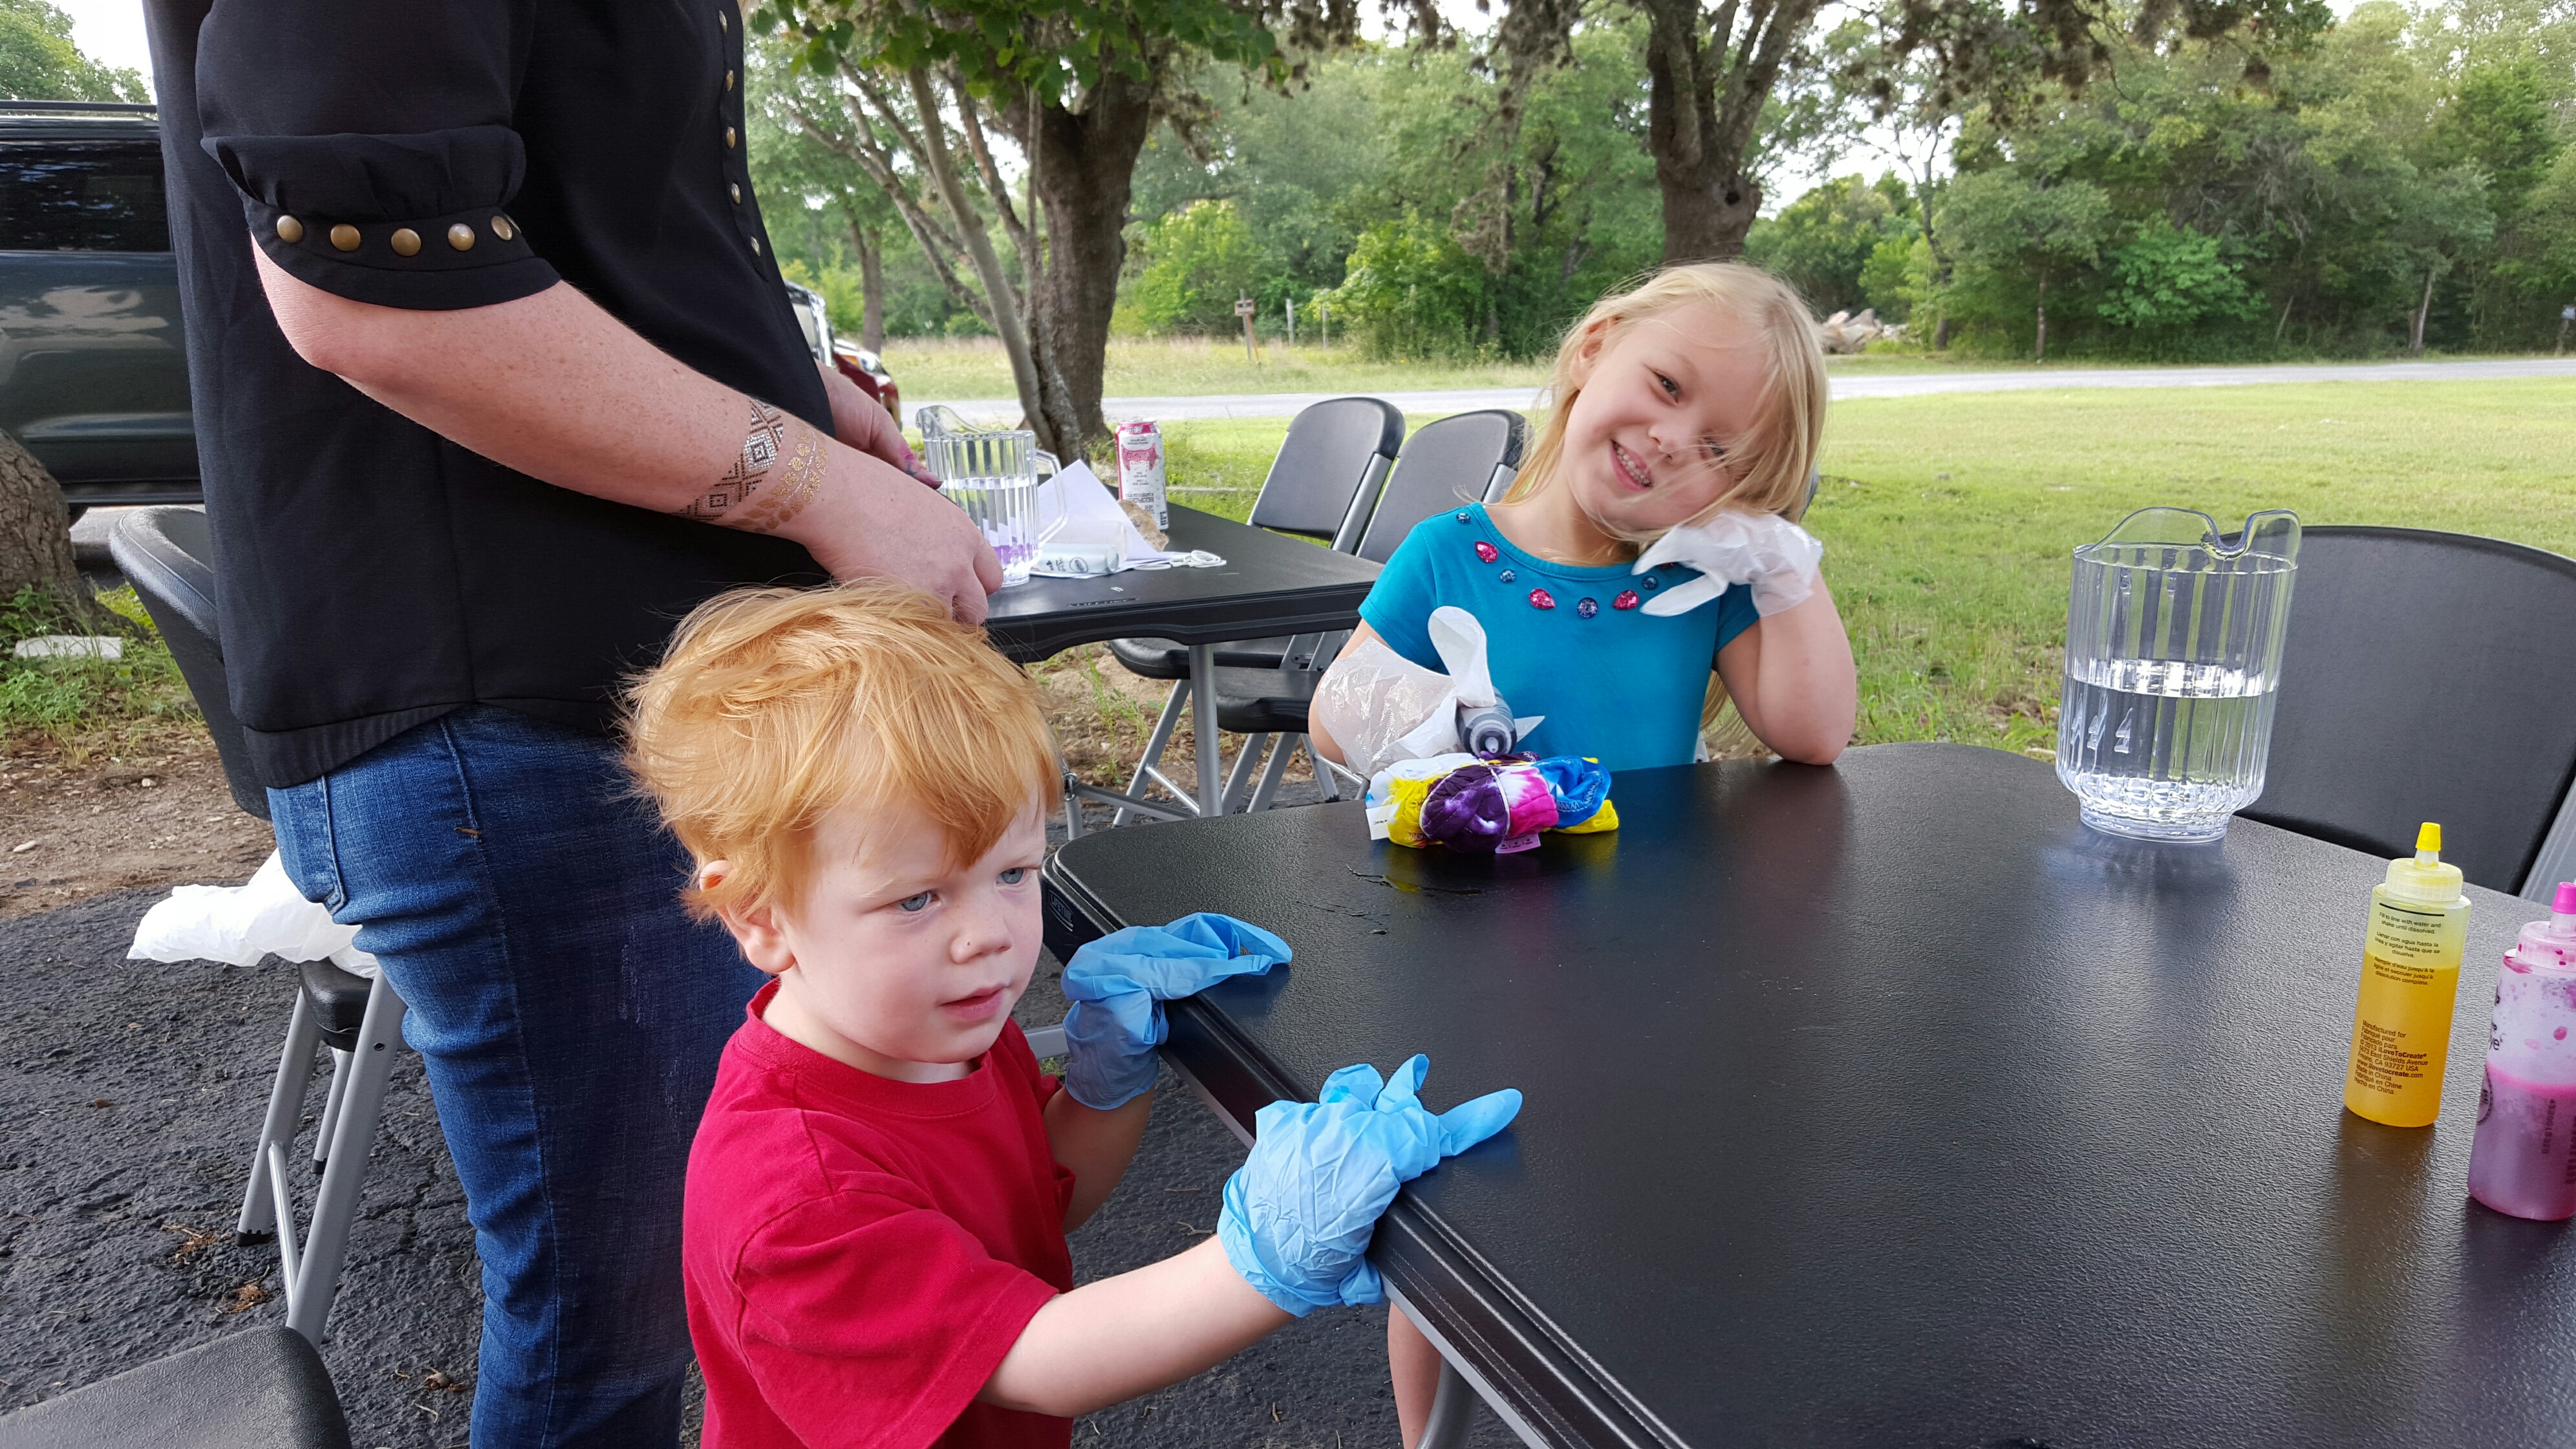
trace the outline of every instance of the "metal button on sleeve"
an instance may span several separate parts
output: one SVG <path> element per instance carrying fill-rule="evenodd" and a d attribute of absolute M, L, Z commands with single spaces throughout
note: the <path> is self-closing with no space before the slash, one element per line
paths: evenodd
<path fill-rule="evenodd" d="M 738 133 L 735 127 L 729 125 L 724 130 L 724 141 L 727 148 L 732 148 L 736 146 L 738 139 Z"/>
<path fill-rule="evenodd" d="M 495 236 L 500 240 L 506 242 L 513 240 L 516 234 L 516 227 L 506 215 L 496 214 L 491 220 L 491 228 Z"/>
<path fill-rule="evenodd" d="M 732 201 L 736 204 L 740 204 L 742 197 L 742 191 L 739 183 L 730 183 L 729 190 Z"/>
<path fill-rule="evenodd" d="M 756 256 L 761 254 L 762 250 L 762 243 L 758 237 L 754 237 L 750 239 L 750 248 Z"/>
<path fill-rule="evenodd" d="M 446 233 L 448 244 L 454 249 L 460 252 L 470 250 L 476 244 L 477 238 L 476 234 L 468 224 L 458 223 L 451 226 Z"/>
<path fill-rule="evenodd" d="M 734 88 L 736 81 L 736 73 L 728 68 L 724 75 L 723 81 L 724 89 L 729 92 Z"/>
<path fill-rule="evenodd" d="M 395 230 L 389 239 L 392 250 L 397 254 L 404 257 L 414 256 L 420 251 L 422 244 L 419 234 L 413 229 L 406 227 Z"/>
<path fill-rule="evenodd" d="M 299 219 L 290 215 L 280 215 L 275 224 L 275 231 L 279 239 L 289 244 L 300 243 L 305 234 L 305 228 Z"/>
<path fill-rule="evenodd" d="M 716 13 L 720 31 L 729 29 L 727 17 L 724 11 L 719 9 Z"/>
<path fill-rule="evenodd" d="M 330 241 L 335 248 L 343 252 L 355 251 L 362 241 L 357 228 L 349 224 L 343 223 L 333 226 L 329 234 Z"/>

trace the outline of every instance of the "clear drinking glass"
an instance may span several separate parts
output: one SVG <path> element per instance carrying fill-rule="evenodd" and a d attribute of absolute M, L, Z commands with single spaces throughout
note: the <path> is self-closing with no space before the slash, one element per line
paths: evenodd
<path fill-rule="evenodd" d="M 1063 527 L 1066 518 L 1060 506 L 1052 523 L 1042 522 L 1041 488 L 1036 465 L 1043 454 L 1034 447 L 1034 434 L 1026 430 L 944 430 L 924 436 L 924 463 L 942 483 L 942 493 L 960 505 L 977 524 L 1001 561 L 1005 588 L 1026 582 L 1045 542 Z"/>
<path fill-rule="evenodd" d="M 2061 781 L 2078 796 L 2086 825 L 2121 835 L 2164 840 L 2212 840 L 2222 836 L 2234 814 L 2263 792 L 2283 636 L 2295 577 L 2299 522 L 2291 511 L 2257 512 L 2233 535 L 2199 510 L 2157 507 L 2134 512 L 2100 541 L 2074 549 L 2056 770 Z"/>

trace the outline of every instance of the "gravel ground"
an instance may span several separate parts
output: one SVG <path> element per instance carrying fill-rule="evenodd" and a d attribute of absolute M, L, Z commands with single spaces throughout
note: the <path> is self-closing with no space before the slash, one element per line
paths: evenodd
<path fill-rule="evenodd" d="M 283 1321 L 274 1245 L 236 1246 L 230 1232 L 294 991 L 286 968 L 129 963 L 123 955 L 135 922 L 161 891 L 136 889 L 0 923 L 0 1088 L 13 1127 L 0 1148 L 0 1409 L 27 1405 L 254 1323 Z M 417 1059 L 407 1053 L 395 1069 L 325 1353 L 359 1446 L 462 1446 L 479 1329 L 480 1289 L 470 1230 Z M 1383 1355 L 1384 1310 L 1317 1313 L 1200 1377 L 1080 1421 L 1075 1440 L 1123 1445 L 1388 1446 L 1397 1438 Z M 1230 1132 L 1170 1074 L 1138 1159 L 1107 1207 L 1072 1239 L 1077 1276 L 1087 1282 L 1181 1251 L 1211 1229 L 1222 1184 L 1242 1155 Z M 1060 1020 L 1063 1005 L 1049 960 L 1016 1014 L 1026 1025 Z M 1496 1420 L 1479 1418 L 1477 1444 L 1514 1443 Z M 307 1111 L 321 1106 L 320 1072 Z"/>

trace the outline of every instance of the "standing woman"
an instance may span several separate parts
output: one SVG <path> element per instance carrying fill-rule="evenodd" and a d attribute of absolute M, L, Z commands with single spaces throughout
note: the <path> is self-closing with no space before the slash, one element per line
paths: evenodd
<path fill-rule="evenodd" d="M 741 14 L 729 0 L 146 0 L 232 707 L 271 799 L 283 861 L 301 890 L 352 924 L 403 995 L 476 1230 L 487 1298 L 472 1425 L 478 1447 L 673 1444 L 688 1350 L 677 1252 L 685 1155 L 722 1046 L 760 980 L 720 929 L 690 922 L 677 903 L 689 861 L 627 793 L 611 733 L 619 677 L 658 658 L 671 626 L 700 601 L 738 585 L 886 575 L 929 589 L 978 622 L 999 566 L 963 514 L 906 473 L 911 459 L 884 410 L 812 360 L 789 310 L 745 162 Z"/>

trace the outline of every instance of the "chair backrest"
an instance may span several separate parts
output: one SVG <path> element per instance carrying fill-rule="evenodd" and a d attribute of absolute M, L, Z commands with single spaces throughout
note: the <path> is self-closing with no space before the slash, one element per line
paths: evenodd
<path fill-rule="evenodd" d="M 1355 396 L 1324 400 L 1306 408 L 1294 418 L 1255 503 L 1249 521 L 1256 526 L 1313 538 L 1346 553 L 1354 547 L 1375 503 L 1378 491 L 1405 437 L 1402 412 L 1381 399 Z"/>
<path fill-rule="evenodd" d="M 1426 518 L 1471 502 L 1496 500 L 1517 473 L 1528 431 L 1527 421 L 1517 412 L 1495 409 L 1456 414 L 1427 424 L 1406 441 L 1359 544 L 1358 555 L 1383 564 L 1413 527 Z"/>
<path fill-rule="evenodd" d="M 2384 527 L 2319 527 L 2304 532 L 2288 622 L 2265 790 L 2245 816 L 2387 857 L 2410 854 L 2420 821 L 2444 824 L 2444 859 L 2460 866 L 2469 881 L 2508 893 L 2523 892 L 2534 869 L 2552 866 L 2542 851 L 2576 770 L 2576 559 L 2476 536 Z"/>
<path fill-rule="evenodd" d="M 207 518 L 200 508 L 168 506 L 139 509 L 119 519 L 109 539 L 111 557 L 133 586 L 173 656 L 206 721 L 233 796 L 239 808 L 261 820 L 270 818 L 266 792 L 249 770 L 240 725 L 231 710 L 217 624 L 212 542 Z"/>

